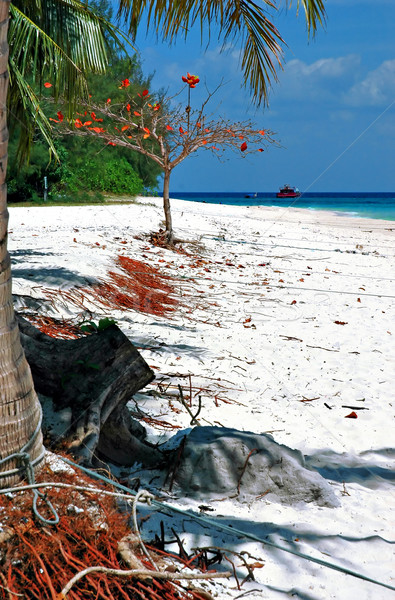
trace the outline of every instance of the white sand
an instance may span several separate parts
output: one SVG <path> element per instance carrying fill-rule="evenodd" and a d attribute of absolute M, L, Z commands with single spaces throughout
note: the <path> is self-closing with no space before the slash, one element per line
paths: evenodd
<path fill-rule="evenodd" d="M 248 431 L 272 433 L 276 441 L 301 451 L 311 466 L 333 468 L 328 478 L 341 504 L 339 508 L 324 508 L 309 504 L 287 507 L 261 498 L 247 505 L 232 501 L 205 503 L 215 510 L 208 516 L 297 551 L 335 563 L 395 587 L 393 568 L 394 502 L 390 473 L 394 453 L 393 440 L 394 392 L 395 222 L 353 218 L 298 209 L 233 207 L 179 201 L 172 201 L 175 235 L 200 242 L 199 246 L 185 246 L 193 257 L 155 248 L 136 236 L 158 229 L 163 218 L 160 199 L 141 199 L 141 205 L 113 205 L 80 207 L 10 208 L 9 248 L 13 259 L 14 294 L 43 298 L 43 288 L 66 289 L 105 277 L 118 253 L 159 267 L 179 281 L 176 285 L 185 306 L 168 319 L 134 312 L 96 310 L 95 319 L 105 316 L 114 317 L 158 375 L 148 391 L 176 393 L 178 384 L 188 388 L 190 375 L 196 397 L 191 410 L 196 412 L 199 387 L 202 400 L 200 423 L 222 425 Z M 162 519 L 168 533 L 173 526 L 188 547 L 214 545 L 252 553 L 247 562 L 265 564 L 254 571 L 256 581 L 246 582 L 239 591 L 234 580 L 206 588 L 221 598 L 298 598 L 306 600 L 389 599 L 395 596 L 390 590 L 310 562 L 260 543 L 196 525 L 192 520 L 155 514 L 144 524 L 143 535 L 148 539 L 157 533 Z M 143 391 L 134 398 L 140 410 L 151 416 L 185 428 L 190 427 L 190 416 L 175 397 Z M 42 309 L 42 314 L 67 317 L 78 314 L 76 307 L 60 303 Z M 163 442 L 175 432 L 148 426 L 150 440 Z M 198 503 L 170 494 L 166 501 L 180 507 L 197 509 Z M 240 580 L 247 574 L 235 557 Z M 358 418 L 344 418 L 354 410 Z"/>

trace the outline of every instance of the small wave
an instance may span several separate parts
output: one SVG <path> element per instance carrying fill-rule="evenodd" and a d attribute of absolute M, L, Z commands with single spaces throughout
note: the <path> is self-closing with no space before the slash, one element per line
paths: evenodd
<path fill-rule="evenodd" d="M 335 214 L 338 216 L 342 216 L 357 217 L 361 216 L 361 214 L 355 211 L 334 211 L 334 215 Z"/>

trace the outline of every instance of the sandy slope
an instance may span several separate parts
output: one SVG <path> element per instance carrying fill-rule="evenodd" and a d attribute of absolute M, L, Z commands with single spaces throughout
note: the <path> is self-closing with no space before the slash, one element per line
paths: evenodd
<path fill-rule="evenodd" d="M 271 432 L 276 441 L 302 451 L 310 467 L 319 468 L 327 476 L 340 502 L 339 508 L 328 509 L 309 504 L 282 506 L 263 497 L 244 505 L 236 499 L 204 503 L 212 509 L 208 516 L 286 547 L 335 563 L 393 586 L 393 500 L 391 481 L 394 388 L 395 223 L 346 217 L 297 209 L 233 207 L 176 201 L 172 203 L 176 235 L 199 242 L 186 248 L 189 256 L 151 247 L 142 235 L 158 228 L 163 217 L 159 199 L 141 199 L 142 204 L 81 207 L 11 208 L 9 246 L 13 260 L 14 292 L 20 296 L 19 306 L 27 305 L 26 295 L 44 298 L 44 288 L 68 290 L 106 276 L 119 253 L 145 262 L 176 278 L 175 289 L 184 306 L 167 318 L 128 311 L 96 311 L 96 317 L 113 316 L 157 373 L 157 381 L 132 400 L 130 408 L 187 429 L 191 418 L 177 399 L 177 385 L 182 385 L 186 396 L 192 384 L 194 401 L 191 410 L 196 410 L 198 395 L 202 400 L 200 422 L 262 433 Z M 153 513 L 142 529 L 147 538 L 158 532 L 161 519 L 168 533 L 173 526 L 189 547 L 213 545 L 250 552 L 249 562 L 265 565 L 254 569 L 255 579 L 238 590 L 234 580 L 209 588 L 219 597 L 329 599 L 385 600 L 394 597 L 390 590 L 334 571 L 254 541 L 196 525 L 192 520 Z M 40 309 L 53 316 L 75 316 L 80 310 L 64 301 Z M 199 512 L 199 502 L 177 497 L 175 489 L 161 497 L 171 504 Z M 149 438 L 163 443 L 175 430 L 148 426 Z M 238 567 L 241 581 L 247 572 Z M 354 411 L 358 418 L 345 418 Z"/>

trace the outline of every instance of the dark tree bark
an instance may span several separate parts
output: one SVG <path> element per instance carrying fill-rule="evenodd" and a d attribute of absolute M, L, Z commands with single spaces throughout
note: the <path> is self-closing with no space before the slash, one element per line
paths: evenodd
<path fill-rule="evenodd" d="M 62 437 L 76 458 L 88 465 L 95 464 L 96 458 L 129 466 L 137 461 L 150 467 L 161 462 L 161 453 L 137 436 L 126 404 L 136 392 L 154 379 L 154 374 L 138 351 L 117 326 L 113 325 L 102 331 L 74 340 L 55 339 L 41 332 L 23 318 L 18 317 L 23 347 L 32 372 L 35 387 L 38 393 L 51 398 L 57 411 L 70 406 L 72 413 L 71 419 Z"/>
<path fill-rule="evenodd" d="M 165 218 L 166 236 L 168 244 L 172 244 L 174 235 L 173 234 L 172 217 L 171 213 L 169 193 L 170 177 L 171 171 L 166 168 L 164 172 L 163 193 L 163 203 Z"/>

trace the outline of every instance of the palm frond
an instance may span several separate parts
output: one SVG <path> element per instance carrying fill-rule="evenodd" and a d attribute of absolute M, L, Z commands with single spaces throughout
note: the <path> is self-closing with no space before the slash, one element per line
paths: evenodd
<path fill-rule="evenodd" d="M 227 15 L 227 27 L 224 32 L 224 42 L 234 36 L 238 27 L 242 40 L 242 60 L 241 64 L 244 75 L 244 85 L 250 88 L 252 95 L 258 102 L 267 102 L 268 93 L 272 80 L 277 81 L 277 69 L 282 67 L 283 47 L 285 43 L 277 29 L 267 17 L 261 6 L 250 0 L 241 0 L 237 3 L 238 11 L 233 10 L 231 14 Z"/>
<path fill-rule="evenodd" d="M 46 116 L 41 108 L 39 99 L 32 88 L 26 80 L 13 61 L 11 56 L 9 60 L 10 82 L 9 91 L 7 100 L 9 113 L 11 117 L 11 127 L 19 126 L 21 131 L 17 154 L 20 163 L 22 163 L 25 157 L 29 155 L 31 146 L 35 132 L 38 130 L 48 145 L 51 155 L 58 159 L 56 150 L 53 141 L 51 126 Z"/>
<path fill-rule="evenodd" d="M 325 11 L 324 0 L 296 0 L 297 12 L 298 12 L 301 4 L 304 11 L 308 31 L 308 35 L 314 35 L 319 25 L 323 26 L 325 22 Z M 287 0 L 287 7 L 291 7 L 293 0 Z"/>
<path fill-rule="evenodd" d="M 254 99 L 258 104 L 267 102 L 268 92 L 272 79 L 277 80 L 277 69 L 282 67 L 282 55 L 285 42 L 268 17 L 277 11 L 280 0 L 241 0 L 119 0 L 118 18 L 128 22 L 129 34 L 135 37 L 143 18 L 147 20 L 147 29 L 153 28 L 163 41 L 171 42 L 179 35 L 185 38 L 193 25 L 200 25 L 201 35 L 210 38 L 212 26 L 219 27 L 219 38 L 225 47 L 226 39 L 242 40 L 242 67 L 244 75 L 244 84 L 250 88 Z M 309 35 L 315 32 L 319 24 L 323 24 L 325 16 L 324 0 L 296 0 L 298 10 L 301 4 L 304 10 Z M 285 0 L 286 6 L 290 7 L 293 0 Z"/>

